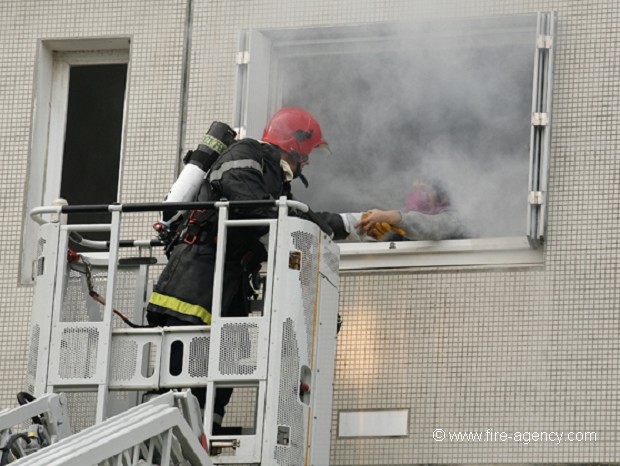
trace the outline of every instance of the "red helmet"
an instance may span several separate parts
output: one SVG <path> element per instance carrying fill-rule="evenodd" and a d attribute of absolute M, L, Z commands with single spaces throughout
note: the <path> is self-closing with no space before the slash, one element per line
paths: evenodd
<path fill-rule="evenodd" d="M 308 156 L 316 147 L 327 144 L 322 138 L 320 126 L 310 113 L 295 107 L 284 107 L 273 114 L 265 127 L 262 138 L 263 141 L 270 143 L 291 154 L 300 156 L 302 165 L 307 163 Z"/>

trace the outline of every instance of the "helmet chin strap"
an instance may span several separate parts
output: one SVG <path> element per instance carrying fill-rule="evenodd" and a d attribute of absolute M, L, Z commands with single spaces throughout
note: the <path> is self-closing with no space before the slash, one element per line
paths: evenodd
<path fill-rule="evenodd" d="M 302 174 L 302 167 L 307 161 L 308 157 L 300 154 L 296 151 L 292 149 L 289 153 L 291 157 L 295 160 L 296 164 L 296 168 L 293 173 L 293 178 L 299 178 L 302 182 L 307 189 L 309 185 L 308 179 Z"/>
<path fill-rule="evenodd" d="M 309 183 L 307 179 L 303 174 L 299 173 L 298 177 L 307 189 L 309 187 Z"/>
<path fill-rule="evenodd" d="M 299 178 L 306 188 L 308 188 L 309 184 L 308 180 L 307 179 L 302 173 L 301 163 L 300 165 L 298 162 L 296 170 L 293 173 L 293 179 Z"/>

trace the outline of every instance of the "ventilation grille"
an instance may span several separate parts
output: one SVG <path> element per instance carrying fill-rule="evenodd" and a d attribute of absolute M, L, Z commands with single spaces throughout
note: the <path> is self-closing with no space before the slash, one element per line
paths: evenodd
<path fill-rule="evenodd" d="M 303 407 L 298 399 L 299 385 L 299 370 L 300 364 L 298 343 L 292 320 L 288 317 L 283 324 L 283 336 L 281 360 L 277 426 L 284 426 L 290 429 L 289 444 L 285 446 L 277 445 L 275 451 L 275 459 L 279 465 L 303 465 L 304 441 L 304 424 Z"/>
<path fill-rule="evenodd" d="M 219 370 L 222 375 L 251 375 L 257 370 L 257 349 L 259 329 L 257 324 L 244 323 L 223 324 L 222 329 L 220 345 L 220 351 Z"/>
<path fill-rule="evenodd" d="M 305 327 L 307 335 L 307 354 L 311 354 L 312 336 L 317 283 L 318 261 L 318 241 L 317 237 L 309 233 L 301 231 L 291 233 L 295 247 L 302 252 L 301 269 L 300 276 L 304 314 Z"/>
<path fill-rule="evenodd" d="M 40 328 L 38 324 L 34 324 L 32 327 L 31 340 L 28 362 L 27 385 L 26 389 L 30 394 L 34 393 L 34 386 L 36 381 L 38 361 L 38 357 L 40 334 Z"/>
<path fill-rule="evenodd" d="M 62 332 L 60 344 L 59 376 L 64 379 L 70 379 L 74 378 L 83 379 L 88 379 L 93 377 L 96 371 L 97 356 L 99 335 L 98 330 L 94 327 L 85 327 L 81 328 L 67 328 Z"/>
<path fill-rule="evenodd" d="M 136 367 L 138 351 L 138 345 L 135 341 L 127 340 L 123 340 L 113 343 L 111 354 L 111 361 L 110 376 L 113 381 L 128 381 L 132 379 L 136 373 Z"/>
<path fill-rule="evenodd" d="M 210 341 L 210 337 L 196 337 L 191 340 L 189 348 L 189 373 L 190 377 L 206 377 L 208 373 L 209 345 Z"/>

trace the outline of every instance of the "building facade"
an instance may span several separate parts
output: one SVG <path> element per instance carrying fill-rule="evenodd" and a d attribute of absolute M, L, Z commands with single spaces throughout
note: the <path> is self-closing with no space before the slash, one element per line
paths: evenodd
<path fill-rule="evenodd" d="M 32 295 L 31 262 L 36 253 L 36 229 L 27 211 L 67 193 L 85 171 L 68 172 L 70 164 L 93 166 L 101 188 L 82 187 L 73 203 L 160 201 L 178 174 L 180 156 L 193 148 L 213 120 L 229 121 L 245 135 L 255 136 L 271 111 L 283 104 L 307 105 L 323 123 L 334 157 L 318 160 L 309 173 L 321 189 L 299 196 L 325 210 L 343 211 L 386 206 L 395 183 L 384 182 L 408 164 L 429 171 L 423 155 L 456 150 L 478 154 L 459 169 L 458 159 L 434 157 L 455 193 L 455 205 L 478 186 L 484 188 L 461 210 L 476 231 L 470 239 L 415 243 L 343 244 L 340 307 L 344 324 L 338 337 L 331 454 L 331 465 L 618 462 L 620 308 L 618 295 L 620 171 L 617 124 L 620 77 L 617 46 L 620 8 L 613 0 L 502 0 L 321 1 L 273 0 L 104 0 L 18 0 L 0 4 L 0 134 L 4 239 L 1 245 L 0 406 L 12 406 L 26 376 Z M 70 133 L 72 85 L 94 81 L 105 100 L 115 95 L 120 121 L 86 138 L 82 125 Z M 452 62 L 471 55 L 468 69 L 486 70 L 485 63 L 495 64 L 485 75 L 454 72 L 488 87 L 441 93 L 445 98 L 487 103 L 476 116 L 452 99 L 447 109 L 428 98 L 454 69 L 446 67 L 414 74 L 434 56 Z M 545 109 L 546 124 L 532 120 L 532 88 L 536 89 L 537 50 L 553 50 L 552 74 L 546 76 L 552 109 Z M 389 140 L 433 140 L 409 158 L 406 144 L 394 141 L 394 152 L 372 130 L 378 120 L 390 122 Z M 532 127 L 546 127 L 547 154 L 532 172 L 531 149 L 536 142 Z M 371 152 L 383 163 L 376 166 L 336 157 L 348 147 Z M 125 232 L 128 237 L 148 236 L 155 216 L 136 216 Z M 109 67 L 94 78 L 70 74 L 75 65 Z M 116 137 L 116 162 L 100 158 L 96 149 Z M 536 15 L 553 12 L 554 29 L 539 35 Z M 361 78 L 377 69 L 406 78 L 391 82 L 378 73 L 370 85 Z M 417 120 L 405 118 L 402 103 L 420 103 Z M 87 191 L 101 192 L 112 183 L 112 199 L 86 196 Z M 388 102 L 385 108 L 359 106 L 360 94 L 372 102 Z M 527 172 L 543 176 L 543 188 L 533 189 Z M 518 123 L 505 116 L 505 108 L 526 114 Z M 470 55 L 449 49 L 455 41 L 469 46 Z M 422 35 L 394 35 L 391 24 Z M 79 146 L 70 160 L 64 136 Z M 527 229 L 534 219 L 542 224 L 540 236 Z M 417 53 L 398 62 L 410 42 Z M 321 170 L 343 175 L 322 182 Z M 359 425 L 362 420 L 378 423 L 384 430 Z M 112 83 L 116 64 L 122 67 L 116 87 Z M 363 190 L 344 191 L 358 180 Z M 338 143 L 353 134 L 360 142 Z M 509 82 L 510 76 L 525 76 L 527 81 Z M 468 441 L 457 433 L 479 433 Z M 479 156 L 486 148 L 498 157 Z M 372 178 L 380 166 L 383 179 Z M 477 134 L 475 143 L 464 136 Z"/>

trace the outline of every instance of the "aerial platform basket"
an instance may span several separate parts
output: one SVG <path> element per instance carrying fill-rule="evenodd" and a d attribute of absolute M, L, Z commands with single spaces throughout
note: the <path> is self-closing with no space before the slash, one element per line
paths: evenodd
<path fill-rule="evenodd" d="M 207 386 L 207 402 L 202 421 L 209 445 L 214 464 L 328 464 L 332 410 L 332 392 L 337 324 L 339 248 L 315 223 L 289 215 L 289 209 L 308 210 L 303 204 L 283 199 L 268 202 L 278 211 L 277 219 L 228 219 L 231 202 L 203 203 L 166 203 L 165 208 L 189 209 L 210 207 L 220 209 L 211 326 L 129 328 L 113 314 L 119 308 L 132 322 L 141 323 L 152 286 L 149 277 L 157 276 L 153 267 L 161 267 L 166 258 L 153 256 L 157 242 L 120 240 L 121 218 L 130 212 L 163 210 L 164 204 L 139 204 L 81 207 L 89 211 L 103 210 L 111 213 L 111 224 L 69 225 L 62 218 L 81 209 L 79 205 L 36 208 L 32 215 L 42 224 L 35 273 L 31 342 L 28 375 L 28 391 L 37 397 L 47 393 L 66 393 L 74 431 L 79 431 L 140 404 L 148 391 Z M 246 228 L 267 225 L 268 259 L 263 268 L 259 306 L 247 317 L 221 317 L 220 308 L 226 237 L 229 228 Z M 93 231 L 109 231 L 109 242 L 83 240 L 87 246 L 105 248 L 102 252 L 82 253 L 83 261 L 88 261 L 88 274 L 66 261 L 70 238 Z M 221 388 L 234 388 L 223 424 L 238 427 L 233 435 L 212 435 L 214 393 Z M 169 355 L 172 345 L 183 346 L 183 367 L 180 373 L 170 372 Z M 106 299 L 103 306 L 89 296 L 89 286 Z M 137 248 L 140 258 L 126 256 Z"/>

